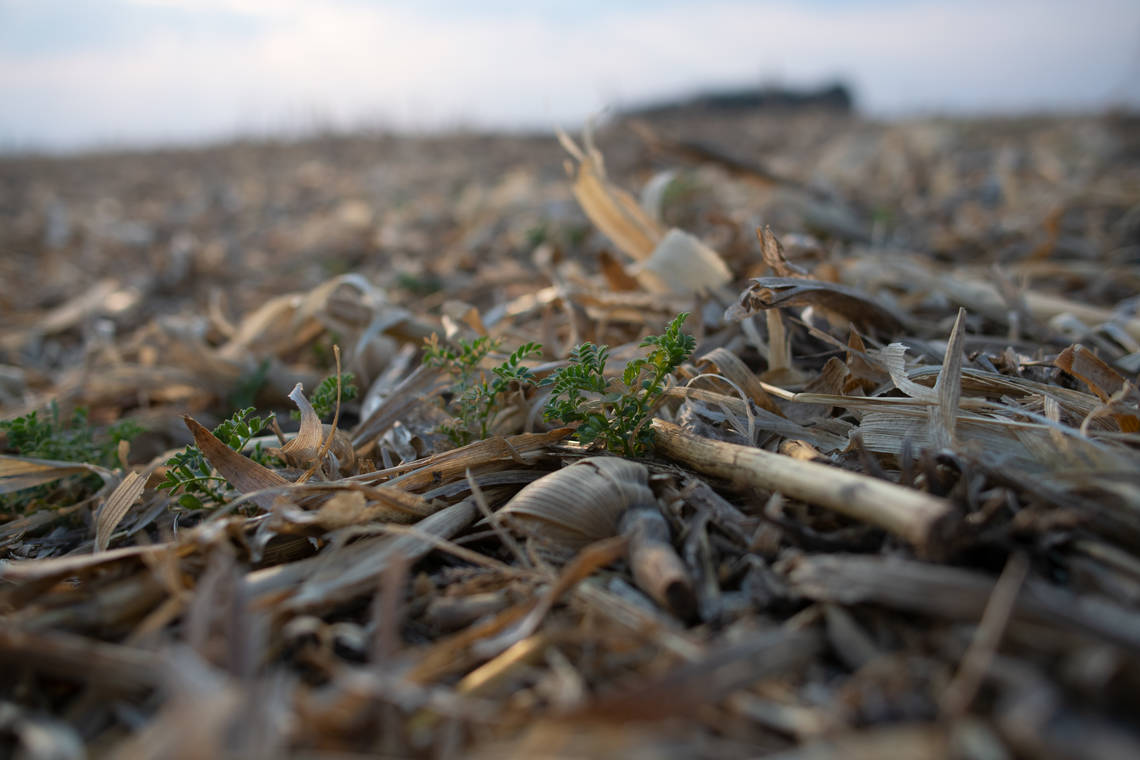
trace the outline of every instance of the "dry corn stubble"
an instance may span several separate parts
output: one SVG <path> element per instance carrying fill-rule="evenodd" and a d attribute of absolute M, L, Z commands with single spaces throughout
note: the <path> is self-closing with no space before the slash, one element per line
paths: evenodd
<path fill-rule="evenodd" d="M 1128 709 L 1140 699 L 1135 612 L 1140 596 L 1140 528 L 1135 245 L 1140 182 L 1134 119 L 1124 114 L 1001 122 L 870 123 L 854 117 L 788 112 L 660 116 L 634 133 L 608 128 L 570 148 L 569 181 L 553 138 L 338 136 L 296 143 L 58 158 L 0 157 L 0 223 L 0 417 L 12 420 L 55 399 L 67 412 L 84 405 L 96 431 L 126 417 L 147 427 L 118 465 L 36 460 L 0 436 L 0 499 L 17 494 L 23 507 L 0 518 L 0 754 L 170 756 L 195 748 L 205 755 L 757 757 L 1140 756 L 1140 737 Z M 504 352 L 532 341 L 545 347 L 526 367 L 545 378 L 582 342 L 611 346 L 610 378 L 680 311 L 698 344 L 651 410 L 656 449 L 634 460 L 573 444 L 570 429 L 545 429 L 543 387 L 514 392 L 484 439 L 453 449 L 439 429 L 455 390 L 443 373 L 419 365 L 423 340 L 501 339 Z M 174 503 L 151 474 L 194 439 L 226 502 L 199 513 Z M 276 416 L 289 431 L 249 442 L 280 449 L 281 463 L 255 462 L 209 432 L 237 408 Z M 335 370 L 334 344 L 363 391 L 333 422 L 307 408 L 304 393 Z M 74 476 L 99 474 L 104 490 L 72 490 Z M 304 412 L 296 435 L 284 419 L 295 405 Z"/>

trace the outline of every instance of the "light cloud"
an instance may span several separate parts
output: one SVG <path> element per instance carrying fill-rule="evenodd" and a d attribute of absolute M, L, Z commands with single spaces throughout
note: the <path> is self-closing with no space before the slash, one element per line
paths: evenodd
<path fill-rule="evenodd" d="M 187 140 L 319 126 L 389 125 L 401 128 L 432 128 L 457 124 L 494 127 L 569 125 L 608 105 L 640 101 L 703 85 L 742 84 L 774 77 L 795 85 L 841 76 L 854 84 L 862 105 L 873 113 L 1099 108 L 1118 101 L 1140 106 L 1140 5 L 1132 0 L 1024 0 L 903 3 L 889 0 L 792 2 L 784 0 L 610 4 L 583 2 L 567 13 L 565 4 L 530 4 L 517 11 L 495 3 L 477 12 L 464 3 L 266 0 L 123 0 L 107 4 L 117 29 L 113 44 L 34 45 L 25 33 L 19 46 L 0 34 L 0 146 L 68 147 L 109 140 L 121 142 Z M 43 0 L 36 33 L 68 39 L 73 21 L 61 4 L 51 27 L 51 0 Z M 0 26 L 28 16 L 29 3 L 0 0 Z"/>

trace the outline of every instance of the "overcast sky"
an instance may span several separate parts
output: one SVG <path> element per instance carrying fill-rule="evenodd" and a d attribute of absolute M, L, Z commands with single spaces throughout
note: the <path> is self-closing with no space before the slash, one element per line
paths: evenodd
<path fill-rule="evenodd" d="M 565 1 L 445 0 L 0 0 L 0 149 L 66 149 L 109 143 L 156 144 L 329 127 L 386 126 L 399 128 L 572 126 L 606 106 L 636 103 L 702 86 L 733 86 L 769 81 L 806 86 L 841 76 L 853 86 L 860 108 L 875 115 L 1099 109 L 1120 103 L 1140 108 L 1140 0 L 959 0 L 955 2 L 868 0 Z"/>

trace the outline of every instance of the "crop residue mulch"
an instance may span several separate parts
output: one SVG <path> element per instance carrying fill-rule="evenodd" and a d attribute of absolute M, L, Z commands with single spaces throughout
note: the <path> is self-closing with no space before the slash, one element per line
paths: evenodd
<path fill-rule="evenodd" d="M 207 149 L 0 160 L 0 569 L 0 754 L 24 757 L 622 757 L 941 758 L 1140 757 L 1140 297 L 1140 139 L 1130 115 L 882 124 L 829 113 L 679 114 L 568 136 L 330 137 L 292 144 L 239 143 Z M 555 374 L 584 342 L 609 346 L 606 386 L 579 399 L 583 414 L 615 404 L 623 369 L 682 311 L 696 350 L 661 384 L 638 435 L 653 446 L 618 458 L 543 414 Z M 339 362 L 360 391 L 331 412 L 310 405 Z M 160 488 L 188 475 L 167 463 L 187 445 L 202 487 Z M 244 431 L 218 424 L 245 407 L 278 426 Z M 490 372 L 527 341 L 541 344 L 506 377 Z M 475 361 L 463 371 L 445 358 L 466 348 Z"/>

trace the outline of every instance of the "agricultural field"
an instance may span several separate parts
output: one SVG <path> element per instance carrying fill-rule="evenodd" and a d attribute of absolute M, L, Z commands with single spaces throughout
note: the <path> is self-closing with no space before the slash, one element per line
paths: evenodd
<path fill-rule="evenodd" d="M 567 758 L 1140 758 L 1140 212 L 1140 119 L 1127 113 L 1014 119 L 877 122 L 840 110 L 693 108 L 620 116 L 576 134 L 332 135 L 292 142 L 240 142 L 193 149 L 0 158 L 0 756 L 28 758 L 296 757 Z"/>

